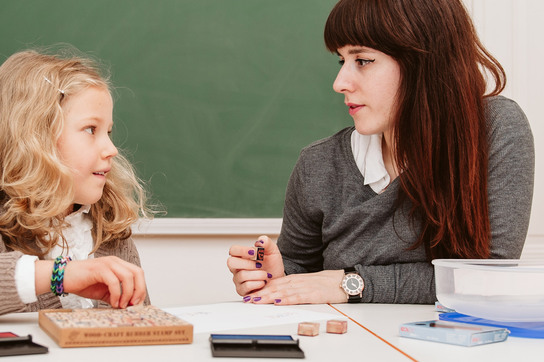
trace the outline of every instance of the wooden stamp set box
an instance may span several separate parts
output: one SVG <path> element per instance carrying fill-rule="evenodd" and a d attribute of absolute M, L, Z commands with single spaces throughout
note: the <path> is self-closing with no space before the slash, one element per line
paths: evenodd
<path fill-rule="evenodd" d="M 193 325 L 173 315 L 153 306 L 144 307 L 130 307 L 126 309 L 63 309 L 43 310 L 39 312 L 39 326 L 62 347 L 122 346 L 127 345 L 187 344 L 193 342 Z"/>

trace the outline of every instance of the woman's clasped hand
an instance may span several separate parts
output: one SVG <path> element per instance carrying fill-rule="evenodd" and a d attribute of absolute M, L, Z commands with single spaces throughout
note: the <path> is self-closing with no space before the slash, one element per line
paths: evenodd
<path fill-rule="evenodd" d="M 265 251 L 264 261 L 253 261 L 254 248 L 237 245 L 232 246 L 229 251 L 229 257 L 227 263 L 228 267 L 232 274 L 237 293 L 242 296 L 244 302 L 284 305 L 326 303 L 341 303 L 347 301 L 347 296 L 340 286 L 344 274 L 343 270 L 327 270 L 311 273 L 285 275 L 282 257 L 276 243 L 266 236 L 260 236 L 254 247 L 263 247 Z"/>

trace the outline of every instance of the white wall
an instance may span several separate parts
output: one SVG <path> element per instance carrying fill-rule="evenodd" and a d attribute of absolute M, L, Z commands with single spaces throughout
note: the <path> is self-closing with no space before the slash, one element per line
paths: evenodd
<path fill-rule="evenodd" d="M 182 305 L 209 304 L 227 301 L 236 301 L 242 299 L 235 291 L 232 276 L 226 265 L 229 247 L 235 244 L 251 246 L 257 239 L 258 235 L 198 236 L 194 234 L 185 236 L 166 236 L 142 237 L 138 236 L 134 238 L 141 257 L 142 266 L 145 272 L 149 295 L 153 304 L 160 307 L 172 307 Z"/>
<path fill-rule="evenodd" d="M 252 245 L 260 234 L 267 234 L 276 239 L 280 226 L 280 219 L 223 220 L 205 219 L 171 219 L 156 221 L 152 224 L 135 231 L 135 240 L 139 248 L 152 302 L 159 306 L 210 303 L 227 300 L 239 300 L 239 296 L 235 293 L 226 262 L 229 246 L 235 244 Z M 502 64 L 507 72 L 508 82 L 504 95 L 518 102 L 529 118 L 535 139 L 536 159 L 535 189 L 532 214 L 528 237 L 522 258 L 529 259 L 544 258 L 544 190 L 541 186 L 544 180 L 544 162 L 541 156 L 544 151 L 544 99 L 540 88 L 544 83 L 544 74 L 541 63 L 544 58 L 544 22 L 541 18 L 544 14 L 544 0 L 463 0 L 471 13 L 481 39 L 488 49 Z"/>
<path fill-rule="evenodd" d="M 252 246 L 260 235 L 265 234 L 276 240 L 281 226 L 281 219 L 156 219 L 152 224 L 146 223 L 135 227 L 133 237 L 140 254 L 142 266 L 145 272 L 148 290 L 153 304 L 160 307 L 178 306 L 184 304 L 205 304 L 233 300 L 241 300 L 234 288 L 231 274 L 226 265 L 230 246 L 235 244 Z"/>
<path fill-rule="evenodd" d="M 544 84 L 544 72 L 541 63 L 544 58 L 544 23 L 542 19 L 544 12 L 544 1 L 538 0 L 463 0 L 471 13 L 480 38 L 489 51 L 501 62 L 507 74 L 507 87 L 503 93 L 507 97 L 514 99 L 524 110 L 530 122 L 535 142 L 536 161 L 535 176 L 535 185 L 532 214 L 529 229 L 529 233 L 523 255 L 524 258 L 544 258 L 544 189 L 540 186 L 544 184 L 544 125 L 542 121 L 544 117 L 544 97 L 541 89 Z"/>

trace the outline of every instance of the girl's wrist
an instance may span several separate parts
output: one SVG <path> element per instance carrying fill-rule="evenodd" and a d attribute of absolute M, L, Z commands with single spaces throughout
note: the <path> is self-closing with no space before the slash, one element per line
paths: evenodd
<path fill-rule="evenodd" d="M 46 294 L 44 293 L 50 292 L 50 285 L 51 275 L 54 263 L 54 260 L 37 260 L 35 263 L 35 285 L 36 295 Z"/>
<path fill-rule="evenodd" d="M 64 296 L 68 294 L 64 289 L 64 274 L 65 268 L 68 262 L 72 260 L 69 256 L 58 256 L 54 261 L 51 277 L 50 289 L 52 293 L 58 296 Z"/>

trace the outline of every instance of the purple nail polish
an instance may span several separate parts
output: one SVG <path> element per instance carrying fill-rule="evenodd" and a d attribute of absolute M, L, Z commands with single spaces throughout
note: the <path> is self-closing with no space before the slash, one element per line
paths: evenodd
<path fill-rule="evenodd" d="M 275 303 L 281 303 L 281 299 L 275 299 Z"/>
<path fill-rule="evenodd" d="M 248 254 L 253 256 L 255 253 L 256 252 L 252 249 L 250 249 L 249 251 L 248 249 Z"/>
<path fill-rule="evenodd" d="M 259 262 L 256 262 L 256 268 L 261 268 L 262 266 L 263 265 Z"/>
<path fill-rule="evenodd" d="M 267 276 L 268 278 L 272 278 L 272 274 L 268 273 L 267 272 Z"/>
<path fill-rule="evenodd" d="M 261 300 L 261 297 L 254 297 L 253 300 L 255 302 L 257 302 Z"/>
<path fill-rule="evenodd" d="M 264 241 L 260 240 L 258 240 L 259 243 L 264 244 Z"/>
<path fill-rule="evenodd" d="M 250 299 L 251 301 L 251 297 L 249 296 L 245 296 L 243 299 L 243 301 L 244 303 L 249 301 Z"/>

